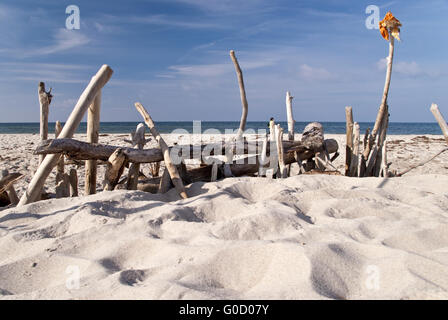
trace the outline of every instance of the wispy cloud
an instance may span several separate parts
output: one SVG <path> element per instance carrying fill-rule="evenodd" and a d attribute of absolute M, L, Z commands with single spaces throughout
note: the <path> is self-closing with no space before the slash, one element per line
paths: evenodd
<path fill-rule="evenodd" d="M 28 57 L 32 56 L 54 54 L 54 53 L 63 52 L 75 48 L 81 47 L 89 43 L 92 40 L 84 34 L 78 30 L 70 30 L 61 28 L 54 34 L 53 39 L 54 43 L 48 46 L 38 48 L 34 50 L 29 51 L 24 55 Z"/>
<path fill-rule="evenodd" d="M 303 78 L 307 79 L 308 80 L 330 80 L 334 78 L 334 75 L 324 68 L 312 67 L 306 64 L 302 64 L 299 69 L 299 75 Z"/>

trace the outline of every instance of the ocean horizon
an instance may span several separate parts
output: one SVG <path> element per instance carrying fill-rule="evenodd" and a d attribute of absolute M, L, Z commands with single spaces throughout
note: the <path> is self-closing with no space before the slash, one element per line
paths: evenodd
<path fill-rule="evenodd" d="M 442 134 L 441 130 L 437 123 L 433 123 L 427 122 L 423 123 L 389 122 L 388 134 L 397 135 L 421 135 L 425 134 L 438 135 Z M 39 134 L 39 122 L 27 122 L 25 123 L 0 123 L 0 134 Z M 100 122 L 100 134 L 114 133 L 123 134 L 131 133 L 136 127 L 139 122 Z M 171 133 L 175 130 L 181 129 L 193 133 L 193 121 L 158 121 L 155 125 L 160 133 Z M 223 134 L 227 130 L 237 130 L 239 126 L 239 121 L 201 121 L 201 132 L 212 129 L 216 129 Z M 346 134 L 346 126 L 345 122 L 321 122 L 324 128 L 324 132 L 328 134 Z M 257 130 L 268 129 L 268 121 L 248 121 L 246 124 L 246 129 Z M 363 135 L 367 128 L 373 128 L 374 122 L 359 122 L 361 135 Z M 305 127 L 310 122 L 295 122 L 295 132 L 301 133 Z M 82 122 L 78 128 L 77 133 L 85 133 L 87 128 L 87 122 Z M 54 133 L 55 122 L 49 122 L 49 133 Z M 287 126 L 287 122 L 282 121 L 278 123 L 286 130 Z"/>

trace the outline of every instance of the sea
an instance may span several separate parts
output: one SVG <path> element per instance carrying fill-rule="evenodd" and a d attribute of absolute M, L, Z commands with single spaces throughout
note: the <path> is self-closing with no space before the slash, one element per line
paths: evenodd
<path fill-rule="evenodd" d="M 414 123 L 390 122 L 388 129 L 388 134 L 397 135 L 426 135 L 424 134 L 438 135 L 442 134 L 441 130 L 437 123 Z M 33 123 L 28 122 L 26 123 L 0 123 L 0 134 L 39 134 L 39 122 Z M 231 130 L 237 130 L 239 126 L 239 122 L 229 122 L 201 121 L 200 123 L 196 122 L 194 132 L 199 133 L 203 133 L 207 130 L 212 129 L 217 130 L 221 133 L 225 133 Z M 103 134 L 113 133 L 128 134 L 134 131 L 139 122 L 100 122 L 100 133 Z M 172 133 L 176 130 L 185 130 L 191 134 L 193 131 L 193 121 L 181 121 L 177 122 L 156 122 L 156 127 L 160 133 Z M 324 128 L 324 133 L 333 134 L 345 134 L 346 130 L 346 126 L 345 122 L 321 122 Z M 268 122 L 264 121 L 248 121 L 246 124 L 246 130 L 253 130 L 257 133 L 260 130 L 268 130 Z M 368 122 L 360 122 L 360 131 L 362 136 L 367 128 L 373 128 L 374 123 Z M 295 132 L 301 133 L 305 127 L 310 122 L 295 122 Z M 83 121 L 78 128 L 77 133 L 85 133 L 87 124 Z M 49 123 L 49 133 L 54 133 L 55 123 Z M 287 122 L 278 122 L 286 131 L 287 127 Z"/>

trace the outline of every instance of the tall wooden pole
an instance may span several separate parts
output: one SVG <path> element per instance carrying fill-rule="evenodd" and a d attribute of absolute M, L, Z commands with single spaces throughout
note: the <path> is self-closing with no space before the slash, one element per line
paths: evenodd
<path fill-rule="evenodd" d="M 363 160 L 366 161 L 369 157 L 371 151 L 377 135 L 383 121 L 383 118 L 386 112 L 387 104 L 387 100 L 390 86 L 392 70 L 393 61 L 394 53 L 394 37 L 390 35 L 389 44 L 389 55 L 387 59 L 387 69 L 385 83 L 383 91 L 382 101 L 380 106 L 374 126 L 369 138 L 366 146 L 363 153 Z"/>
<path fill-rule="evenodd" d="M 345 170 L 345 174 L 346 176 L 350 176 L 350 168 L 352 159 L 353 151 L 353 118 L 352 107 L 348 106 L 345 108 L 346 116 L 346 153 Z"/>
<path fill-rule="evenodd" d="M 288 131 L 288 140 L 293 141 L 294 139 L 294 127 L 295 121 L 293 116 L 292 107 L 292 101 L 294 97 L 290 95 L 290 93 L 288 90 L 286 93 L 286 109 L 287 113 Z"/>
<path fill-rule="evenodd" d="M 242 114 L 240 122 L 240 126 L 237 135 L 237 140 L 241 139 L 242 136 L 245 129 L 247 116 L 248 112 L 248 104 L 246 96 L 245 88 L 244 84 L 243 75 L 235 54 L 234 50 L 230 50 L 230 56 L 234 64 L 236 71 L 239 85 L 241 101 L 242 105 Z"/>
<path fill-rule="evenodd" d="M 109 66 L 103 65 L 97 73 L 91 80 L 79 99 L 67 121 L 59 137 L 62 138 L 71 138 L 78 127 L 85 113 L 97 94 L 108 81 L 111 78 L 113 71 Z M 58 161 L 60 157 L 59 155 L 47 155 L 44 160 L 40 165 L 37 171 L 33 177 L 26 191 L 23 195 L 18 205 L 21 206 L 36 201 L 38 198 L 46 179 Z"/>
<path fill-rule="evenodd" d="M 92 143 L 99 143 L 100 114 L 102 94 L 100 90 L 96 96 L 92 104 L 88 107 L 87 126 L 87 142 Z M 97 160 L 87 160 L 85 164 L 85 195 L 90 195 L 96 193 L 97 170 Z"/>

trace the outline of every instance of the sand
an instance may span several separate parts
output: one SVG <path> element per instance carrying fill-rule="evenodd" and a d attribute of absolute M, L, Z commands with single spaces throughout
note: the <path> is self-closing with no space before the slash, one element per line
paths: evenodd
<path fill-rule="evenodd" d="M 0 211 L 0 299 L 448 299 L 448 154 L 443 154 L 431 162 L 399 178 L 353 178 L 323 175 L 302 175 L 280 180 L 244 177 L 227 179 L 211 183 L 197 183 L 187 186 L 188 199 L 180 200 L 174 189 L 163 195 L 121 190 L 74 198 L 53 199 Z M 38 141 L 38 135 L 0 135 L 0 166 L 12 172 L 23 172 L 27 176 L 16 186 L 20 197 L 37 165 L 37 157 L 31 154 Z M 441 136 L 388 136 L 391 169 L 401 171 L 436 153 L 446 145 Z M 122 146 L 125 135 L 100 136 L 101 142 Z M 178 137 L 164 135 L 168 141 L 188 142 L 189 136 Z M 326 135 L 338 140 L 342 152 L 345 139 L 343 135 Z M 342 154 L 334 164 L 342 171 L 345 158 Z M 53 173 L 47 190 L 52 193 Z"/>

